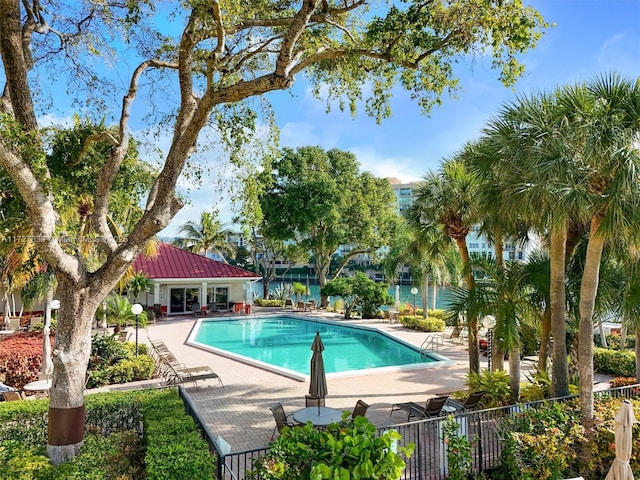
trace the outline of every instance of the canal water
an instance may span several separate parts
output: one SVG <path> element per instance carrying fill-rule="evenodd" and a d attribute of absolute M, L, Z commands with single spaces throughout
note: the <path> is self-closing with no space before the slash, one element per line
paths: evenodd
<path fill-rule="evenodd" d="M 436 293 L 436 309 L 444 309 L 448 308 L 449 296 L 449 292 L 448 287 L 438 287 Z M 401 305 L 408 304 L 413 306 L 414 300 L 414 295 L 411 293 L 412 285 L 399 285 L 399 295 Z M 303 300 L 314 299 L 319 303 L 320 297 L 320 288 L 318 284 L 309 283 L 309 296 L 303 296 Z M 256 282 L 253 285 L 254 298 L 262 298 L 263 289 L 262 282 Z M 422 308 L 422 294 L 419 288 L 418 293 L 415 295 L 415 304 L 417 308 Z M 289 282 L 274 281 L 270 283 L 270 288 L 273 292 L 283 284 L 289 284 Z M 428 294 L 429 302 L 429 308 L 432 308 L 432 304 L 433 292 L 431 286 L 429 286 Z M 396 286 L 391 286 L 388 291 L 391 296 L 395 299 L 396 291 Z M 304 278 L 300 283 L 306 284 Z"/>

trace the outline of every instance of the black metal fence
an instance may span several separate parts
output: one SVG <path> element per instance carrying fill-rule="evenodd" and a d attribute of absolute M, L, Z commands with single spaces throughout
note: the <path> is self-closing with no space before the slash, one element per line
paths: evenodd
<path fill-rule="evenodd" d="M 477 473 L 488 470 L 498 464 L 502 447 L 499 431 L 504 425 L 504 420 L 518 412 L 550 402 L 566 401 L 578 397 L 572 396 L 456 414 L 454 418 L 459 425 L 460 434 L 465 434 L 472 444 L 472 472 Z M 413 454 L 406 462 L 406 467 L 401 480 L 437 480 L 446 479 L 448 474 L 446 448 L 443 439 L 442 430 L 444 417 L 440 417 L 399 424 L 378 429 L 379 434 L 392 429 L 397 431 L 402 437 L 400 443 L 404 446 L 412 442 L 416 445 Z M 265 454 L 269 450 L 266 448 L 229 453 L 221 447 L 197 413 L 187 395 L 180 387 L 180 395 L 184 400 L 187 411 L 201 428 L 217 457 L 217 478 L 221 480 L 244 480 L 247 471 L 251 470 L 254 459 Z M 637 396 L 640 385 L 633 385 L 593 393 L 596 399 L 604 396 L 630 398 Z"/>

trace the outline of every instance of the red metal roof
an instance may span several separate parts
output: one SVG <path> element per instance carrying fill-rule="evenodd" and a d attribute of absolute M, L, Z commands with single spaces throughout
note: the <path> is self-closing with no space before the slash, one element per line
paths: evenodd
<path fill-rule="evenodd" d="M 145 257 L 141 254 L 133 263 L 133 267 L 136 272 L 143 272 L 148 278 L 155 279 L 184 278 L 195 278 L 199 279 L 210 278 L 243 278 L 250 279 L 259 277 L 253 272 L 196 254 L 165 243 L 160 243 L 158 254 L 154 257 Z"/>

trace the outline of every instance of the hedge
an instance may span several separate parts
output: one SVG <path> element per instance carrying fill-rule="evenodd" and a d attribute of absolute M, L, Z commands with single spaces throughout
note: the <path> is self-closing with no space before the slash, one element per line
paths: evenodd
<path fill-rule="evenodd" d="M 401 324 L 406 327 L 415 330 L 427 332 L 441 332 L 445 330 L 445 321 L 439 318 L 429 316 L 426 320 L 420 316 L 404 315 L 399 318 Z"/>
<path fill-rule="evenodd" d="M 87 479 L 134 478 L 160 480 L 187 479 L 211 479 L 214 471 L 214 460 L 207 443 L 200 434 L 192 418 L 185 413 L 185 409 L 176 388 L 170 389 L 103 393 L 88 395 L 85 400 L 86 409 L 85 438 L 80 454 L 75 459 L 58 466 L 51 465 L 46 456 L 48 399 L 0 403 L 0 472 L 11 479 Z"/>
<path fill-rule="evenodd" d="M 635 352 L 628 350 L 615 350 L 599 348 L 594 348 L 594 371 L 598 373 L 620 377 L 628 377 L 635 376 Z"/>

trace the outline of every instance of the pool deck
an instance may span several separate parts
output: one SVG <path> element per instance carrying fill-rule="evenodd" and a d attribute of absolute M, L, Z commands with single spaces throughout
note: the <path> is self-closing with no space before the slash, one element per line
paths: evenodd
<path fill-rule="evenodd" d="M 304 407 L 304 398 L 308 391 L 308 382 L 302 382 L 188 345 L 186 341 L 196 321 L 192 316 L 160 320 L 157 324 L 139 329 L 139 343 L 146 343 L 147 339 L 162 339 L 179 361 L 190 367 L 208 365 L 223 379 L 224 388 L 214 379 L 184 385 L 200 416 L 214 435 L 221 435 L 231 446 L 234 452 L 267 446 L 276 424 L 268 407 L 277 402 L 281 402 L 288 414 Z M 367 418 L 378 427 L 406 422 L 406 414 L 397 410 L 390 417 L 390 409 L 394 403 L 412 401 L 422 404 L 431 396 L 463 389 L 468 369 L 468 353 L 464 345 L 445 341 L 437 352 L 453 361 L 451 366 L 390 373 L 380 373 L 328 379 L 328 392 L 325 406 L 351 411 L 359 398 L 369 404 Z M 428 334 L 407 329 L 397 323 L 390 323 L 377 320 L 343 320 L 345 324 L 364 325 L 378 328 L 419 347 Z M 336 321 L 341 317 L 312 312 L 309 316 L 323 315 Z M 274 311 L 268 308 L 268 313 L 291 313 L 291 310 Z M 481 368 L 486 367 L 486 357 L 481 357 Z M 259 308 L 255 314 L 261 313 Z"/>

